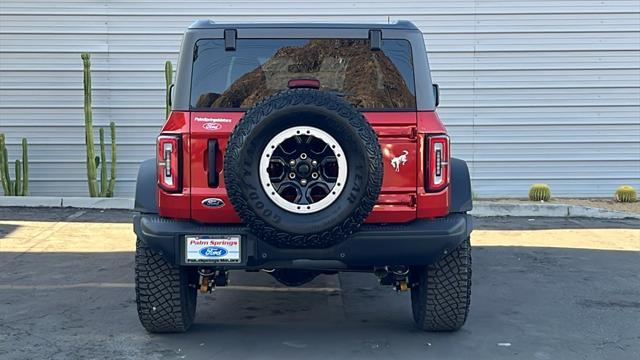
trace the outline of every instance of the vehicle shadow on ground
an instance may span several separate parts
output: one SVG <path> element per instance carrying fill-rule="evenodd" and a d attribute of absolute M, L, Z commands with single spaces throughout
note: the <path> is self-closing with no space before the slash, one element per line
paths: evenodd
<path fill-rule="evenodd" d="M 13 232 L 18 228 L 19 228 L 19 225 L 11 224 L 0 224 L 0 240 Z M 2 246 L 0 242 L 0 251 L 2 248 Z"/>
<path fill-rule="evenodd" d="M 196 322 L 187 334 L 148 335 L 137 321 L 133 284 L 133 252 L 83 253 L 0 253 L 0 291 L 2 318 L 0 332 L 9 346 L 0 351 L 1 358 L 68 358 L 69 354 L 80 357 L 199 358 L 223 357 L 244 358 L 306 358 L 310 359 L 357 358 L 423 358 L 430 355 L 434 358 L 582 358 L 589 355 L 599 358 L 629 358 L 640 351 L 640 283 L 639 276 L 640 252 L 536 247 L 474 247 L 473 287 L 471 310 L 466 326 L 457 333 L 423 333 L 412 326 L 409 293 L 397 293 L 379 285 L 371 274 L 344 273 L 338 278 L 324 275 L 302 290 L 291 292 L 269 290 L 276 285 L 269 275 L 262 273 L 235 273 L 231 275 L 233 288 L 221 289 L 210 295 L 200 296 Z M 304 291 L 310 287 L 323 289 Z"/>
<path fill-rule="evenodd" d="M 15 207 L 0 207 L 0 221 L 23 221 L 46 222 L 73 222 L 96 223 L 131 223 L 135 212 L 127 210 L 105 210 L 89 209 L 67 208 L 37 208 Z"/>

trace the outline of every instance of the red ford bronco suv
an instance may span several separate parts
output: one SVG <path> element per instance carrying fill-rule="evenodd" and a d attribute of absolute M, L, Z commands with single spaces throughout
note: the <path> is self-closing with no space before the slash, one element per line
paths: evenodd
<path fill-rule="evenodd" d="M 137 180 L 134 226 L 138 241 L 135 260 L 137 309 L 142 325 L 150 332 L 186 331 L 194 320 L 197 294 L 227 284 L 230 270 L 267 271 L 283 284 L 296 287 L 319 275 L 345 271 L 371 272 L 398 291 L 410 290 L 414 319 L 419 328 L 434 331 L 457 331 L 465 322 L 469 308 L 471 279 L 470 234 L 472 230 L 470 181 L 466 162 L 450 157 L 449 136 L 435 111 L 440 89 L 432 83 L 423 37 L 418 28 L 407 20 L 389 24 L 222 24 L 198 20 L 186 31 L 182 44 L 175 86 L 171 87 L 172 111 L 157 139 L 157 157 L 141 164 Z"/>

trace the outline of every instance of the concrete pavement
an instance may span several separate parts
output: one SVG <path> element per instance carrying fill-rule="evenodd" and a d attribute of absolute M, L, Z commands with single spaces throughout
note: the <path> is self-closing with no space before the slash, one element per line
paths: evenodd
<path fill-rule="evenodd" d="M 466 326 L 457 333 L 431 334 L 415 330 L 411 321 L 409 296 L 378 285 L 373 275 L 348 273 L 337 276 L 322 276 L 307 286 L 291 291 L 280 286 L 268 274 L 236 272 L 231 274 L 232 287 L 217 290 L 213 295 L 200 295 L 196 323 L 187 334 L 149 335 L 140 327 L 136 315 L 133 284 L 133 239 L 129 212 L 64 209 L 0 208 L 0 358 L 5 359 L 344 359 L 636 359 L 640 358 L 640 224 L 637 220 L 608 221 L 572 219 L 480 218 L 474 236 L 472 309 Z"/>

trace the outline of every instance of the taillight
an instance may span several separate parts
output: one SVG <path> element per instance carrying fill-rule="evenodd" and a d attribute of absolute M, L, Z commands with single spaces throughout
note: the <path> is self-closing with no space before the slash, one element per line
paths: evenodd
<path fill-rule="evenodd" d="M 157 138 L 157 173 L 158 185 L 164 190 L 168 192 L 177 192 L 181 191 L 180 174 L 180 139 L 178 136 L 166 135 L 162 135 Z"/>
<path fill-rule="evenodd" d="M 425 168 L 425 180 L 427 191 L 438 191 L 444 189 L 449 183 L 449 138 L 445 135 L 439 135 L 435 136 L 429 136 L 426 141 L 426 150 L 429 154 L 425 157 L 426 161 Z"/>

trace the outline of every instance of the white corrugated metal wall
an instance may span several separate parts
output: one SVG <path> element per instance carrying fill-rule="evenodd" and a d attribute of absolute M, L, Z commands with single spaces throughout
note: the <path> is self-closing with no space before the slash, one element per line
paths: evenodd
<path fill-rule="evenodd" d="M 99 126 L 114 120 L 118 125 L 118 196 L 132 196 L 138 162 L 153 156 L 155 135 L 163 121 L 164 88 L 163 61 L 176 59 L 182 32 L 195 18 L 212 18 L 219 21 L 388 21 L 402 18 L 414 21 L 424 32 L 435 79 L 442 87 L 441 115 L 453 138 L 453 155 L 466 159 L 471 166 L 474 191 L 479 196 L 523 196 L 532 182 L 548 182 L 557 196 L 610 196 L 618 184 L 630 183 L 640 188 L 640 1 L 536 0 L 416 1 L 146 1 L 0 0 L 0 131 L 7 134 L 11 159 L 19 156 L 19 139 L 26 136 L 30 143 L 32 195 L 86 196 L 83 136 L 81 51 L 93 53 L 94 123 Z"/>

